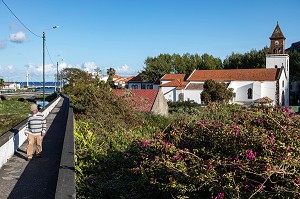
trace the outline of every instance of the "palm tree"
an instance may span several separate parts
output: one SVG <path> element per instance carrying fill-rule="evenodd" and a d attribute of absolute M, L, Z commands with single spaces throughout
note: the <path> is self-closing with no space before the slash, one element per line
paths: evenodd
<path fill-rule="evenodd" d="M 1 89 L 4 85 L 4 81 L 1 77 L 0 79 L 0 87 Z"/>

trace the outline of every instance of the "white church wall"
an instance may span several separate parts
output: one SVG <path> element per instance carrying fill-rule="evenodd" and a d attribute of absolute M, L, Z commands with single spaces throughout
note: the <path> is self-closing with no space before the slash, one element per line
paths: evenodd
<path fill-rule="evenodd" d="M 236 93 L 235 101 L 238 102 L 249 102 L 253 101 L 252 99 L 248 99 L 248 89 L 250 89 L 251 88 L 253 92 L 253 81 L 232 81 L 229 86 L 229 88 L 233 88 L 235 93 Z"/>
<path fill-rule="evenodd" d="M 204 90 L 184 90 L 184 100 L 187 101 L 192 100 L 197 103 L 201 104 L 201 92 Z"/>
<path fill-rule="evenodd" d="M 281 68 L 281 66 L 284 66 L 285 67 L 288 72 L 289 70 L 289 66 L 288 68 L 289 64 L 288 62 L 289 60 L 289 56 L 285 54 L 268 54 L 266 57 L 266 68 Z"/>
<path fill-rule="evenodd" d="M 276 81 L 264 81 L 262 84 L 262 92 L 261 97 L 265 97 L 266 96 L 270 98 L 272 101 L 273 99 L 273 103 L 275 106 L 276 98 Z"/>
<path fill-rule="evenodd" d="M 161 87 L 162 93 L 163 93 L 166 100 L 169 101 L 176 101 L 176 88 L 174 87 Z"/>

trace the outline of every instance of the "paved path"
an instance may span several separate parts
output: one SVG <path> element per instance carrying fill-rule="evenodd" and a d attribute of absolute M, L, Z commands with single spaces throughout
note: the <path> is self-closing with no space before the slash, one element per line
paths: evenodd
<path fill-rule="evenodd" d="M 62 98 L 58 103 L 55 108 L 51 111 L 46 119 L 48 129 L 43 141 L 43 158 L 38 159 L 35 155 L 31 161 L 26 161 L 26 149 L 27 141 L 22 145 L 15 154 L 0 170 L 0 199 L 41 199 L 52 199 L 55 195 L 56 185 L 61 155 L 62 146 L 65 132 L 68 113 L 68 103 Z"/>

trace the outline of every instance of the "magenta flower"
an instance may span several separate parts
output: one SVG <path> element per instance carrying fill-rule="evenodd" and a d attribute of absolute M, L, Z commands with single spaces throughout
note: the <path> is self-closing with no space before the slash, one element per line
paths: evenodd
<path fill-rule="evenodd" d="M 224 193 L 217 193 L 219 194 L 215 197 L 213 198 L 216 199 L 222 199 L 226 196 L 225 195 Z"/>
<path fill-rule="evenodd" d="M 171 161 L 176 161 L 183 158 L 179 153 L 178 155 L 177 155 L 171 159 L 173 160 Z"/>
<path fill-rule="evenodd" d="M 253 152 L 252 150 L 247 149 L 246 152 L 246 156 L 248 160 L 253 161 L 255 158 L 257 154 L 257 152 Z"/>

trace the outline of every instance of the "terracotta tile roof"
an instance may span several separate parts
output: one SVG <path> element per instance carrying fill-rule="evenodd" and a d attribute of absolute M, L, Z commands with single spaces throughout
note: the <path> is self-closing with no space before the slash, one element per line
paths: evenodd
<path fill-rule="evenodd" d="M 188 84 L 188 86 L 186 88 L 186 90 L 203 90 L 203 85 L 205 84 L 201 83 L 192 83 Z"/>
<path fill-rule="evenodd" d="M 187 80 L 190 81 L 203 81 L 211 79 L 217 81 L 268 81 L 272 81 L 276 80 L 281 69 L 222 69 L 218 70 L 195 70 L 190 76 Z"/>
<path fill-rule="evenodd" d="M 135 110 L 145 112 L 149 112 L 151 111 L 156 98 L 158 93 L 158 90 L 145 90 L 147 89 L 137 90 L 119 89 L 115 89 L 117 90 L 114 90 L 116 96 L 121 97 L 128 102 L 129 105 Z"/>
<path fill-rule="evenodd" d="M 257 103 L 263 104 L 272 103 L 273 101 L 273 100 L 266 96 L 267 97 L 260 98 L 254 101 Z"/>
<path fill-rule="evenodd" d="M 133 77 L 130 81 L 135 81 L 139 82 L 143 81 L 142 76 L 141 78 L 141 74 L 136 75 L 138 76 Z"/>
<path fill-rule="evenodd" d="M 127 77 L 124 81 L 125 82 L 127 82 L 133 79 L 135 76 L 129 76 L 131 77 Z"/>
<path fill-rule="evenodd" d="M 176 87 L 176 90 L 181 90 L 185 88 L 185 86 L 189 83 L 187 82 L 186 82 L 180 79 L 176 79 L 170 82 L 165 83 L 160 85 L 162 87 Z"/>
<path fill-rule="evenodd" d="M 166 74 L 159 80 L 163 81 L 170 80 L 180 79 L 181 80 L 185 80 L 186 74 Z"/>

